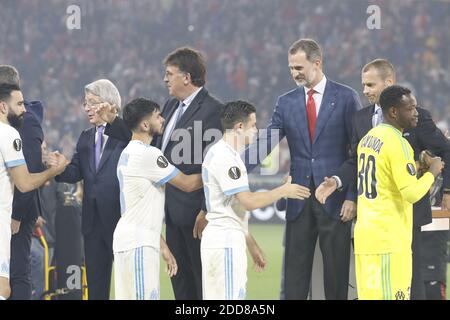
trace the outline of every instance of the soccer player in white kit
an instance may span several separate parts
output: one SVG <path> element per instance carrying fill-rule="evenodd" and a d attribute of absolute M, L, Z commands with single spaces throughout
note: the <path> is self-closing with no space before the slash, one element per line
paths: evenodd
<path fill-rule="evenodd" d="M 264 269 L 266 262 L 260 249 L 248 231 L 248 215 L 246 211 L 264 207 L 271 204 L 284 197 L 299 199 L 309 198 L 310 194 L 309 188 L 295 184 L 291 184 L 290 176 L 284 185 L 267 192 L 250 192 L 246 168 L 240 157 L 240 153 L 246 145 L 250 144 L 257 133 L 256 120 L 256 110 L 254 106 L 244 101 L 236 101 L 225 104 L 221 117 L 224 133 L 223 138 L 209 149 L 202 166 L 202 173 L 207 210 L 206 219 L 209 221 L 202 234 L 201 245 L 203 300 L 227 300 L 246 299 L 247 266 L 246 245 L 249 249 L 257 269 Z"/>
<path fill-rule="evenodd" d="M 22 192 L 28 192 L 37 188 L 48 180 L 64 171 L 68 163 L 64 156 L 57 154 L 53 154 L 51 161 L 55 166 L 41 173 L 34 174 L 30 174 L 26 165 L 22 150 L 22 141 L 18 132 L 12 125 L 16 126 L 20 126 L 25 112 L 24 101 L 22 93 L 17 85 L 9 84 L 0 84 L 0 192 L 0 300 L 4 300 L 8 298 L 10 294 L 9 277 L 11 229 L 11 224 L 12 206 L 14 190 L 14 185 Z"/>
<path fill-rule="evenodd" d="M 118 163 L 117 172 L 120 188 L 121 217 L 114 232 L 113 242 L 115 277 L 115 299 L 120 300 L 158 300 L 160 293 L 159 285 L 160 267 L 160 252 L 167 264 L 167 271 L 170 277 L 174 276 L 177 271 L 176 261 L 166 244 L 161 234 L 164 215 L 165 193 L 164 184 L 169 183 L 186 192 L 191 192 L 202 187 L 201 174 L 185 175 L 170 163 L 159 149 L 150 145 L 154 136 L 162 135 L 164 122 L 158 105 L 150 100 L 140 98 L 132 101 L 124 107 L 123 119 L 132 132 L 132 139 L 122 153 Z"/>

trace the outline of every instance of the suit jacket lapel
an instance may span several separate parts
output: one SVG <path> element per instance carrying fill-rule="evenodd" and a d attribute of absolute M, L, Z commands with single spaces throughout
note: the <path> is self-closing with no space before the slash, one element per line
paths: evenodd
<path fill-rule="evenodd" d="M 325 126 L 328 120 L 334 109 L 335 105 L 335 101 L 336 91 L 331 82 L 328 79 L 325 89 L 316 123 L 316 126 L 314 136 L 314 143 L 318 138 L 318 137 Z"/>
<path fill-rule="evenodd" d="M 309 135 L 309 131 L 306 111 L 305 96 L 303 87 L 299 87 L 296 91 L 296 95 L 294 98 L 295 103 L 293 112 L 292 113 L 295 123 L 295 127 L 299 128 L 300 135 L 304 141 L 305 146 L 309 149 L 311 148 L 311 144 Z"/>
<path fill-rule="evenodd" d="M 115 148 L 118 142 L 117 140 L 109 137 L 104 148 L 97 171 L 98 172 L 101 170 L 104 164 L 110 156 Z"/>
<path fill-rule="evenodd" d="M 367 112 L 363 119 L 360 120 L 362 120 L 363 130 L 366 132 L 361 136 L 364 136 L 369 131 L 373 128 L 372 119 L 373 121 L 373 116 L 375 109 L 375 105 L 371 105 L 365 109 L 367 109 Z"/>
<path fill-rule="evenodd" d="M 180 128 L 184 128 L 187 123 L 198 110 L 200 108 L 205 96 L 207 95 L 207 90 L 203 88 L 202 88 L 184 113 L 181 117 L 175 128 L 175 129 Z"/>
<path fill-rule="evenodd" d="M 172 135 L 176 129 L 183 128 L 187 128 L 186 126 L 189 121 L 196 113 L 201 107 L 203 101 L 205 96 L 208 94 L 207 90 L 203 88 L 196 96 L 189 106 L 188 106 L 186 111 L 183 114 L 172 132 Z M 169 140 L 166 147 L 165 152 L 166 153 L 172 147 L 173 143 L 173 141 Z"/>
<path fill-rule="evenodd" d="M 162 111 L 162 117 L 165 119 L 164 130 L 163 134 L 159 136 L 155 139 L 153 140 L 152 145 L 160 149 L 161 149 L 162 146 L 163 136 L 168 124 L 176 109 L 178 105 L 177 99 L 173 99 L 168 102 Z"/>
<path fill-rule="evenodd" d="M 95 174 L 96 173 L 95 166 L 95 132 L 96 134 L 95 128 L 96 127 L 92 128 L 88 131 L 88 158 L 90 170 Z"/>

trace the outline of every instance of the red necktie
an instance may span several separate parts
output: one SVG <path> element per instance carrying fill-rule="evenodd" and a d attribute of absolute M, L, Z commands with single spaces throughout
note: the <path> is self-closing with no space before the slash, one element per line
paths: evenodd
<path fill-rule="evenodd" d="M 316 124 L 316 117 L 317 119 L 316 112 L 316 107 L 315 102 L 313 98 L 313 93 L 314 95 L 315 91 L 316 90 L 310 89 L 307 94 L 308 96 L 306 107 L 308 121 L 311 143 L 313 143 L 314 135 Z"/>

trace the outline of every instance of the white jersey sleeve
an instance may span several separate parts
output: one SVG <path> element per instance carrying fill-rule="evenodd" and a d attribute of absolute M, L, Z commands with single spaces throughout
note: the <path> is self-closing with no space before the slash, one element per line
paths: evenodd
<path fill-rule="evenodd" d="M 175 177 L 180 171 L 168 161 L 161 151 L 161 150 L 155 147 L 148 147 L 146 151 L 142 158 L 142 164 L 141 166 L 142 170 L 141 175 L 150 180 L 160 186 L 162 186 Z"/>
<path fill-rule="evenodd" d="M 11 168 L 19 166 L 26 164 L 23 154 L 22 147 L 22 141 L 19 134 L 17 130 L 12 127 L 6 125 L 2 127 L 6 129 L 2 133 L 2 138 L 0 144 L 0 151 L 2 155 L 4 161 L 7 168 Z"/>
<path fill-rule="evenodd" d="M 249 188 L 248 178 L 246 168 L 234 158 L 226 156 L 219 163 L 217 162 L 214 169 L 218 183 L 220 186 L 225 196 L 231 196 L 241 192 L 247 191 L 251 190 Z"/>

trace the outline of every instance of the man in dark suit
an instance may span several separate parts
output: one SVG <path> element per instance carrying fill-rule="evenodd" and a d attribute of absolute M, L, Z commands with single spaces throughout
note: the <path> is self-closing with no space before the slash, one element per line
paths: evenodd
<path fill-rule="evenodd" d="M 364 89 L 364 94 L 371 104 L 355 114 L 352 122 L 353 126 L 351 156 L 335 174 L 332 178 L 326 178 L 316 192 L 316 197 L 324 203 L 328 195 L 332 193 L 335 189 L 351 185 L 356 188 L 357 168 L 357 147 L 359 142 L 367 133 L 371 129 L 383 121 L 379 100 L 381 92 L 387 87 L 396 83 L 396 76 L 394 68 L 390 62 L 384 59 L 376 59 L 365 65 L 362 70 L 362 82 Z M 416 128 L 403 131 L 403 136 L 413 147 L 415 160 L 419 160 L 419 155 L 423 150 L 428 149 L 441 158 L 446 163 L 450 163 L 450 145 L 448 141 L 432 120 L 429 111 L 418 107 L 418 124 Z M 431 208 L 428 194 L 413 205 L 413 241 L 412 245 L 413 261 L 413 272 L 411 290 L 411 299 L 418 300 L 425 298 L 425 289 L 421 274 L 420 248 L 421 238 L 421 226 L 431 223 Z M 441 207 L 445 210 L 450 209 L 450 166 L 445 166 L 443 172 L 444 194 Z"/>
<path fill-rule="evenodd" d="M 37 189 L 27 193 L 21 193 L 16 187 L 14 193 L 12 219 L 11 260 L 11 300 L 31 300 L 31 271 L 30 267 L 31 239 L 37 218 L 41 215 L 38 190 Z M 34 109 L 43 109 L 40 102 L 25 103 L 27 111 L 24 115 L 23 125 L 18 130 L 22 138 L 24 155 L 28 168 L 31 173 L 38 173 L 46 170 L 45 166 L 42 163 L 41 145 L 44 137 L 42 128 L 40 122 L 32 111 Z"/>
<path fill-rule="evenodd" d="M 287 137 L 291 158 L 290 174 L 294 183 L 310 187 L 312 195 L 323 178 L 339 168 L 347 158 L 351 134 L 351 117 L 360 107 L 358 95 L 353 89 L 325 78 L 322 69 L 322 51 L 317 43 L 310 39 L 302 39 L 295 42 L 289 50 L 288 59 L 292 77 L 297 84 L 297 88 L 279 97 L 270 123 L 266 131 L 259 137 L 258 141 L 247 149 L 244 160 L 250 172 L 260 161 L 258 147 L 271 151 L 282 138 Z M 285 299 L 306 299 L 309 292 L 315 246 L 318 237 L 323 258 L 325 297 L 329 299 L 347 299 L 350 253 L 351 220 L 356 210 L 356 193 L 352 190 L 334 195 L 326 205 L 321 205 L 313 195 L 307 200 L 288 199 L 286 215 L 285 274 Z"/>
<path fill-rule="evenodd" d="M 164 62 L 166 69 L 164 80 L 169 90 L 169 94 L 173 97 L 165 103 L 162 116 L 166 121 L 166 126 L 163 135 L 154 140 L 153 145 L 161 149 L 169 161 L 185 174 L 194 174 L 201 173 L 201 167 L 206 148 L 212 143 L 221 138 L 220 112 L 223 104 L 210 95 L 204 87 L 206 69 L 203 56 L 197 51 L 190 48 L 179 48 L 167 56 Z M 167 243 L 178 263 L 178 274 L 171 278 L 175 299 L 202 299 L 202 280 L 199 236 L 205 224 L 205 206 L 203 189 L 188 193 L 180 190 L 171 185 L 166 185 L 166 196 L 165 214 L 166 222 L 166 237 Z M 107 134 L 127 142 L 131 139 L 131 132 L 120 118 L 105 114 L 101 116 L 109 123 L 106 130 Z"/>
<path fill-rule="evenodd" d="M 84 238 L 85 259 L 87 272 L 88 296 L 90 300 L 108 300 L 110 292 L 111 274 L 113 258 L 112 243 L 114 230 L 120 217 L 120 197 L 119 184 L 116 173 L 118 160 L 126 144 L 104 134 L 105 123 L 95 112 L 94 107 L 103 103 L 112 105 L 119 110 L 121 103 L 120 95 L 114 84 L 108 80 L 102 79 L 89 84 L 85 88 L 85 97 L 84 108 L 93 127 L 82 132 L 77 142 L 76 151 L 69 165 L 63 173 L 55 178 L 57 182 L 75 183 L 84 179 L 84 194 L 82 206 L 82 231 Z"/>
<path fill-rule="evenodd" d="M 10 276 L 11 300 L 31 300 L 31 285 L 30 258 L 32 233 L 34 229 L 35 222 L 40 214 L 38 191 L 34 190 L 30 192 L 24 193 L 15 188 L 14 192 L 12 216 L 11 221 L 11 229 L 12 233 L 11 244 Z M 41 126 L 43 115 L 43 108 L 40 102 L 36 101 L 29 103 L 25 102 L 26 111 L 23 117 L 23 122 L 21 126 L 16 128 L 19 132 L 23 145 L 23 151 L 27 166 L 30 173 L 38 173 L 46 170 L 41 160 L 42 159 L 41 146 L 44 135 Z M 4 65 L 0 67 L 0 82 L 11 84 L 20 85 L 20 77 L 18 71 L 12 66 Z"/>
<path fill-rule="evenodd" d="M 2 82 L 0 86 L 0 118 L 2 142 L 1 150 L 2 169 L 1 167 L 2 193 L 0 199 L 0 207 L 2 211 L 0 251 L 1 255 L 0 280 L 0 300 L 5 300 L 11 296 L 10 279 L 12 275 L 16 276 L 20 271 L 29 272 L 30 239 L 27 241 L 28 228 L 20 228 L 20 222 L 11 220 L 13 207 L 14 185 L 21 193 L 26 193 L 35 189 L 64 170 L 67 164 L 66 158 L 58 153 L 54 153 L 49 156 L 50 169 L 37 173 L 30 173 L 23 154 L 23 143 L 19 133 L 14 127 L 20 128 L 24 118 L 25 110 L 23 95 L 19 86 L 15 84 Z M 15 291 L 25 296 L 16 298 L 31 299 L 29 279 L 28 283 L 18 282 L 21 288 Z M 10 269 L 11 247 L 15 256 L 16 262 L 21 259 L 24 265 L 14 266 L 16 272 Z M 11 243 L 11 234 L 19 234 L 20 246 L 18 251 Z"/>

